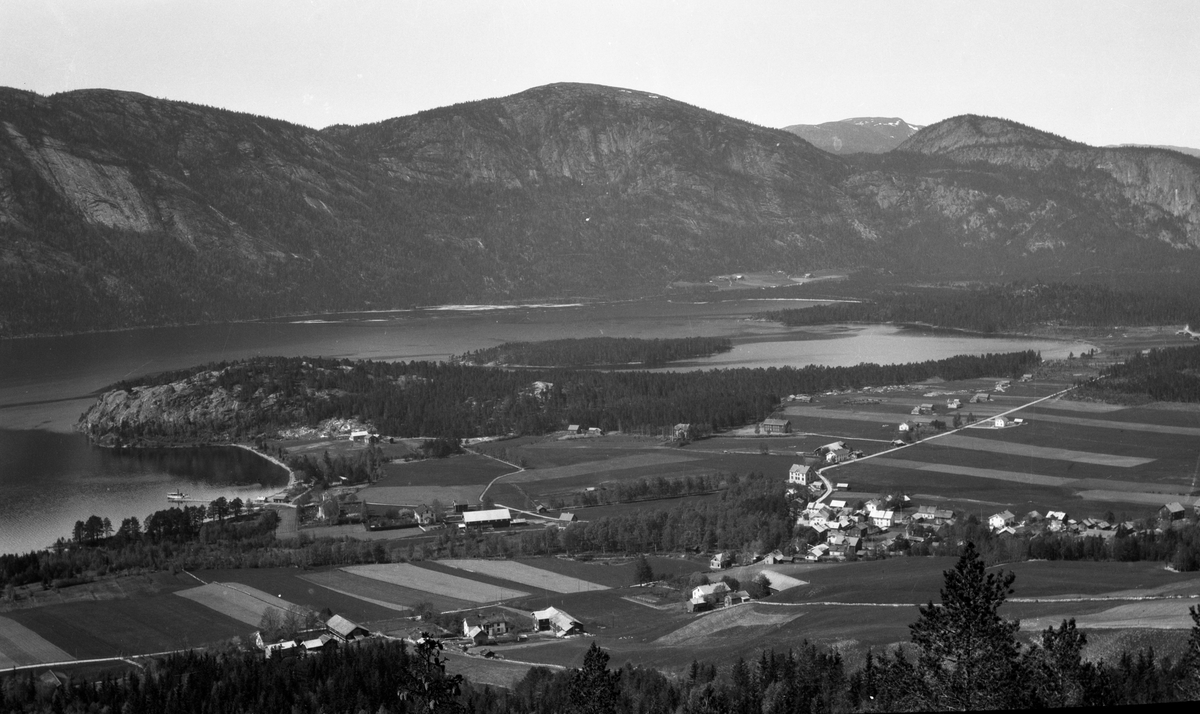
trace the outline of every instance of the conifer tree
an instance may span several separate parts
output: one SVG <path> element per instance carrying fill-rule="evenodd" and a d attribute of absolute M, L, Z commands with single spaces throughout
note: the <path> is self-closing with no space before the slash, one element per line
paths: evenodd
<path fill-rule="evenodd" d="M 1016 639 L 1019 622 L 1003 619 L 997 611 L 1012 591 L 1013 573 L 988 573 L 973 543 L 968 542 L 956 566 L 944 573 L 945 585 L 941 591 L 941 604 L 920 606 L 920 620 L 910 625 L 912 640 L 919 650 L 916 672 L 924 684 L 927 708 L 939 710 L 970 710 L 1007 708 L 1015 704 L 1019 689 L 1020 646 Z"/>

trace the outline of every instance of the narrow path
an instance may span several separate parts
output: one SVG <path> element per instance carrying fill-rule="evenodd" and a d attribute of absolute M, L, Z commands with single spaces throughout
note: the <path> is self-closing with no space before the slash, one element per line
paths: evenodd
<path fill-rule="evenodd" d="M 524 472 L 526 469 L 518 465 L 481 452 L 477 450 L 472 450 L 472 453 L 498 462 L 512 467 L 517 470 L 503 474 L 491 480 L 478 497 L 481 504 L 488 491 L 496 482 L 505 477 Z"/>

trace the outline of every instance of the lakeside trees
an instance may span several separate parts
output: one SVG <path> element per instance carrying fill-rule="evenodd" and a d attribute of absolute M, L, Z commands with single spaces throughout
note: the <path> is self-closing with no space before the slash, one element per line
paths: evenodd
<path fill-rule="evenodd" d="M 611 366 L 636 364 L 641 367 L 654 367 L 670 362 L 699 358 L 730 351 L 732 347 L 731 339 L 719 337 L 652 338 L 648 339 L 632 338 L 593 337 L 589 338 L 573 338 L 532 342 L 506 342 L 496 346 L 468 352 L 455 358 L 462 362 L 481 365 L 492 364 L 507 366 L 540 366 L 577 367 L 603 365 Z"/>
<path fill-rule="evenodd" d="M 387 435 L 457 438 L 489 435 L 544 434 L 577 422 L 609 431 L 644 429 L 654 433 L 677 423 L 701 424 L 712 430 L 741 426 L 770 416 L 785 395 L 918 382 L 935 376 L 950 380 L 1000 375 L 1019 376 L 1041 361 L 1034 351 L 1025 351 L 894 365 L 862 364 L 850 367 L 817 366 L 672 372 L 571 370 L 557 368 L 513 370 L 427 362 L 390 363 L 312 358 L 259 358 L 162 374 L 132 383 L 118 383 L 114 388 L 128 391 L 191 379 L 184 391 L 192 401 L 214 392 L 237 399 L 238 408 L 184 419 L 128 419 L 90 423 L 88 432 L 91 439 L 116 438 L 120 443 L 222 441 L 248 438 L 299 424 L 314 426 L 329 418 L 358 418 Z"/>

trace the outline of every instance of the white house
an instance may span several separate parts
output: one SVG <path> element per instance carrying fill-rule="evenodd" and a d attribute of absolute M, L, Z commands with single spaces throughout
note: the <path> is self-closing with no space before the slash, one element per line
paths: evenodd
<path fill-rule="evenodd" d="M 559 637 L 582 632 L 584 627 L 580 622 L 562 611 L 554 607 L 549 607 L 543 610 L 532 612 L 533 628 L 536 632 L 549 630 Z"/>
<path fill-rule="evenodd" d="M 801 464 L 793 464 L 789 471 L 788 484 L 797 484 L 801 486 L 807 486 L 809 481 L 810 466 Z"/>
<path fill-rule="evenodd" d="M 697 586 L 693 590 L 691 599 L 695 602 L 699 601 L 712 602 L 724 596 L 724 594 L 730 592 L 730 588 L 724 581 L 720 582 Z"/>
<path fill-rule="evenodd" d="M 1007 526 L 1011 525 L 1015 522 L 1015 518 L 1014 514 L 1007 510 L 1003 511 L 993 515 L 989 518 L 989 526 L 995 530 L 999 530 Z"/>
<path fill-rule="evenodd" d="M 871 510 L 868 514 L 868 518 L 874 526 L 884 529 L 890 528 L 895 518 L 895 514 L 893 510 Z"/>

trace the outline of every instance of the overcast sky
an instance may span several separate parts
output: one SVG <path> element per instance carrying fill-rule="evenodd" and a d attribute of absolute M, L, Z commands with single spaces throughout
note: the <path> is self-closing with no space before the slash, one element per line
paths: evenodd
<path fill-rule="evenodd" d="M 434 0 L 426 2 L 235 0 L 0 0 L 0 84 L 45 94 L 99 86 L 261 114 L 318 128 L 338 123 L 361 124 L 463 101 L 501 96 L 555 81 L 588 82 L 646 90 L 766 126 L 822 122 L 856 116 L 896 116 L 923 125 L 965 112 L 1001 116 L 1091 144 L 1138 143 L 1200 146 L 1200 1 L 1088 0 L 909 2 L 904 0 L 723 2 Z"/>

